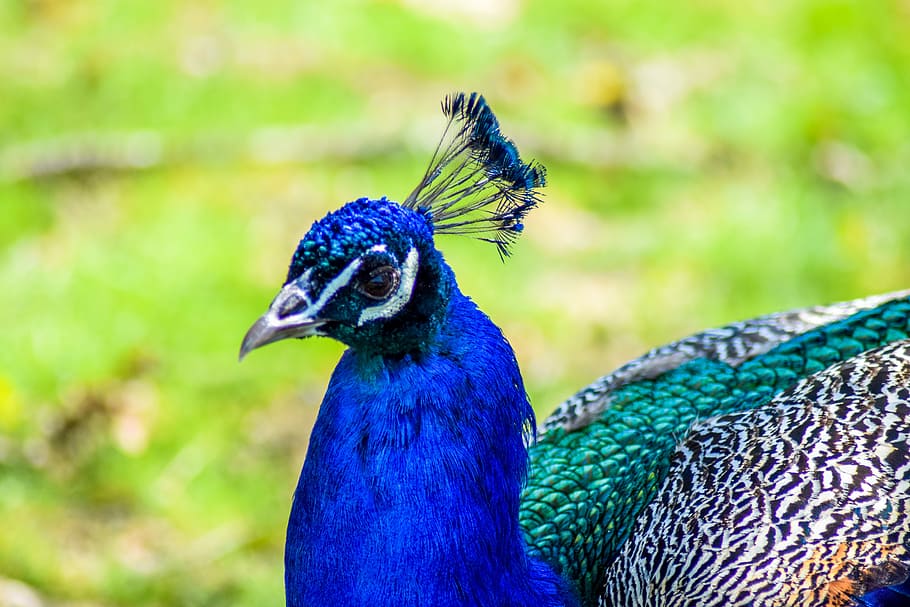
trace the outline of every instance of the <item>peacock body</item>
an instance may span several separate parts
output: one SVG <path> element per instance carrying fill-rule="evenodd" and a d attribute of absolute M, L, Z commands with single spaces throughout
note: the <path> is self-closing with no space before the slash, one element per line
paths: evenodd
<path fill-rule="evenodd" d="M 887 604 L 910 571 L 908 380 L 910 365 L 910 294 L 903 293 L 768 316 L 699 334 L 656 350 L 602 378 L 562 405 L 537 433 L 513 351 L 499 329 L 457 286 L 456 278 L 433 242 L 436 234 L 470 234 L 494 243 L 503 257 L 522 229 L 523 217 L 538 204 L 544 168 L 523 161 L 481 96 L 457 94 L 444 101 L 447 131 L 418 187 L 400 204 L 384 199 L 356 199 L 312 225 L 296 249 L 283 288 L 245 337 L 240 354 L 281 339 L 326 335 L 348 345 L 329 382 L 294 496 L 285 548 L 287 605 L 609 605 L 794 604 L 847 605 L 863 596 L 867 604 Z"/>

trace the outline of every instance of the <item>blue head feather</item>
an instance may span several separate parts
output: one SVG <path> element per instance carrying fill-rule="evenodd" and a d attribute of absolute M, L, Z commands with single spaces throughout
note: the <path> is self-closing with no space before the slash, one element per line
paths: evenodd
<path fill-rule="evenodd" d="M 408 247 L 413 245 L 425 250 L 433 249 L 433 227 L 425 215 L 410 210 L 383 197 L 378 199 L 361 198 L 348 203 L 312 224 L 310 229 L 300 241 L 292 257 L 285 284 L 297 279 L 305 270 L 313 269 L 316 277 L 326 280 L 337 274 L 346 263 L 365 252 L 371 246 L 382 243 L 399 252 L 406 252 Z"/>

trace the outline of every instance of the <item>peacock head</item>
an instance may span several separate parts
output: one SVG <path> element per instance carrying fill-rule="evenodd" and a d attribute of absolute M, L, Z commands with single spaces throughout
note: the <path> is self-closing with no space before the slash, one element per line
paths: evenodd
<path fill-rule="evenodd" d="M 322 335 L 334 338 L 357 350 L 392 354 L 421 349 L 436 332 L 443 317 L 452 281 L 440 255 L 434 247 L 432 225 L 427 216 L 386 199 L 370 200 L 365 198 L 350 202 L 315 223 L 300 242 L 292 258 L 286 281 L 267 312 L 253 325 L 243 342 L 241 357 L 253 348 L 286 338 Z"/>
<path fill-rule="evenodd" d="M 522 219 L 540 200 L 537 189 L 545 184 L 545 171 L 539 164 L 522 162 L 514 144 L 500 133 L 498 122 L 482 96 L 459 94 L 446 98 L 442 105 L 448 121 L 445 133 L 420 184 L 402 204 L 385 199 L 355 199 L 315 223 L 300 242 L 292 258 L 286 281 L 266 313 L 248 330 L 240 349 L 241 358 L 255 348 L 284 339 L 321 335 L 335 338 L 357 351 L 385 355 L 400 355 L 427 349 L 444 321 L 448 302 L 456 283 L 433 241 L 434 234 L 469 234 L 497 245 L 501 258 L 509 255 L 509 247 L 523 229 Z"/>

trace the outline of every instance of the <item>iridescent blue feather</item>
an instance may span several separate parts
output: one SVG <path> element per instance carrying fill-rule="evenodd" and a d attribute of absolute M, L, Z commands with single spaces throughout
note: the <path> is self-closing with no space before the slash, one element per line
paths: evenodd
<path fill-rule="evenodd" d="M 458 93 L 445 98 L 442 108 L 449 121 L 422 180 L 402 205 L 419 211 L 431 218 L 436 234 L 466 234 L 496 244 L 501 256 L 507 256 L 511 245 L 523 229 L 522 219 L 541 202 L 537 189 L 545 185 L 545 168 L 533 162 L 523 162 L 514 143 L 501 133 L 498 121 L 483 97 L 475 93 Z"/>
<path fill-rule="evenodd" d="M 902 584 L 873 590 L 857 600 L 858 607 L 905 607 L 910 604 L 910 579 Z"/>

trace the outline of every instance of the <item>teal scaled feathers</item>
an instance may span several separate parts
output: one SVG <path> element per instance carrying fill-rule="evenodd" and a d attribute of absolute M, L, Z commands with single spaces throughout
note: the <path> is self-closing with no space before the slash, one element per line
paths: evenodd
<path fill-rule="evenodd" d="M 559 407 L 535 436 L 533 416 L 511 348 L 495 325 L 463 294 L 434 241 L 438 234 L 468 234 L 493 243 L 503 258 L 523 228 L 524 218 L 540 201 L 544 167 L 523 161 L 482 96 L 458 94 L 445 99 L 446 132 L 419 184 L 401 204 L 385 199 L 359 198 L 314 224 L 295 250 L 284 285 L 266 313 L 247 333 L 240 354 L 280 339 L 327 335 L 349 346 L 332 376 L 314 429 L 290 516 L 285 560 L 287 605 L 671 605 L 732 604 L 889 605 L 910 570 L 910 504 L 910 438 L 905 420 L 910 396 L 910 293 L 899 293 L 766 316 L 701 333 L 654 350 L 601 378 Z"/>
<path fill-rule="evenodd" d="M 823 320 L 851 312 L 857 313 L 786 339 L 766 352 L 741 362 L 730 356 L 723 360 L 706 358 L 706 352 L 667 371 L 611 389 L 609 406 L 587 425 L 574 432 L 555 425 L 531 449 L 531 476 L 523 495 L 522 524 L 532 551 L 548 562 L 559 563 L 559 569 L 592 605 L 602 591 L 605 573 L 633 529 L 638 515 L 660 493 L 671 462 L 671 456 L 693 422 L 732 412 L 764 407 L 771 399 L 804 378 L 877 347 L 910 338 L 910 300 L 905 292 L 830 307 Z M 726 345 L 733 346 L 757 323 L 741 323 L 725 337 Z M 694 341 L 677 345 L 681 355 Z M 788 319 L 777 319 L 781 324 L 801 315 L 795 310 Z M 803 311 L 808 318 L 820 308 Z M 778 333 L 773 340 L 786 337 Z M 630 580 L 619 579 L 620 586 Z"/>

